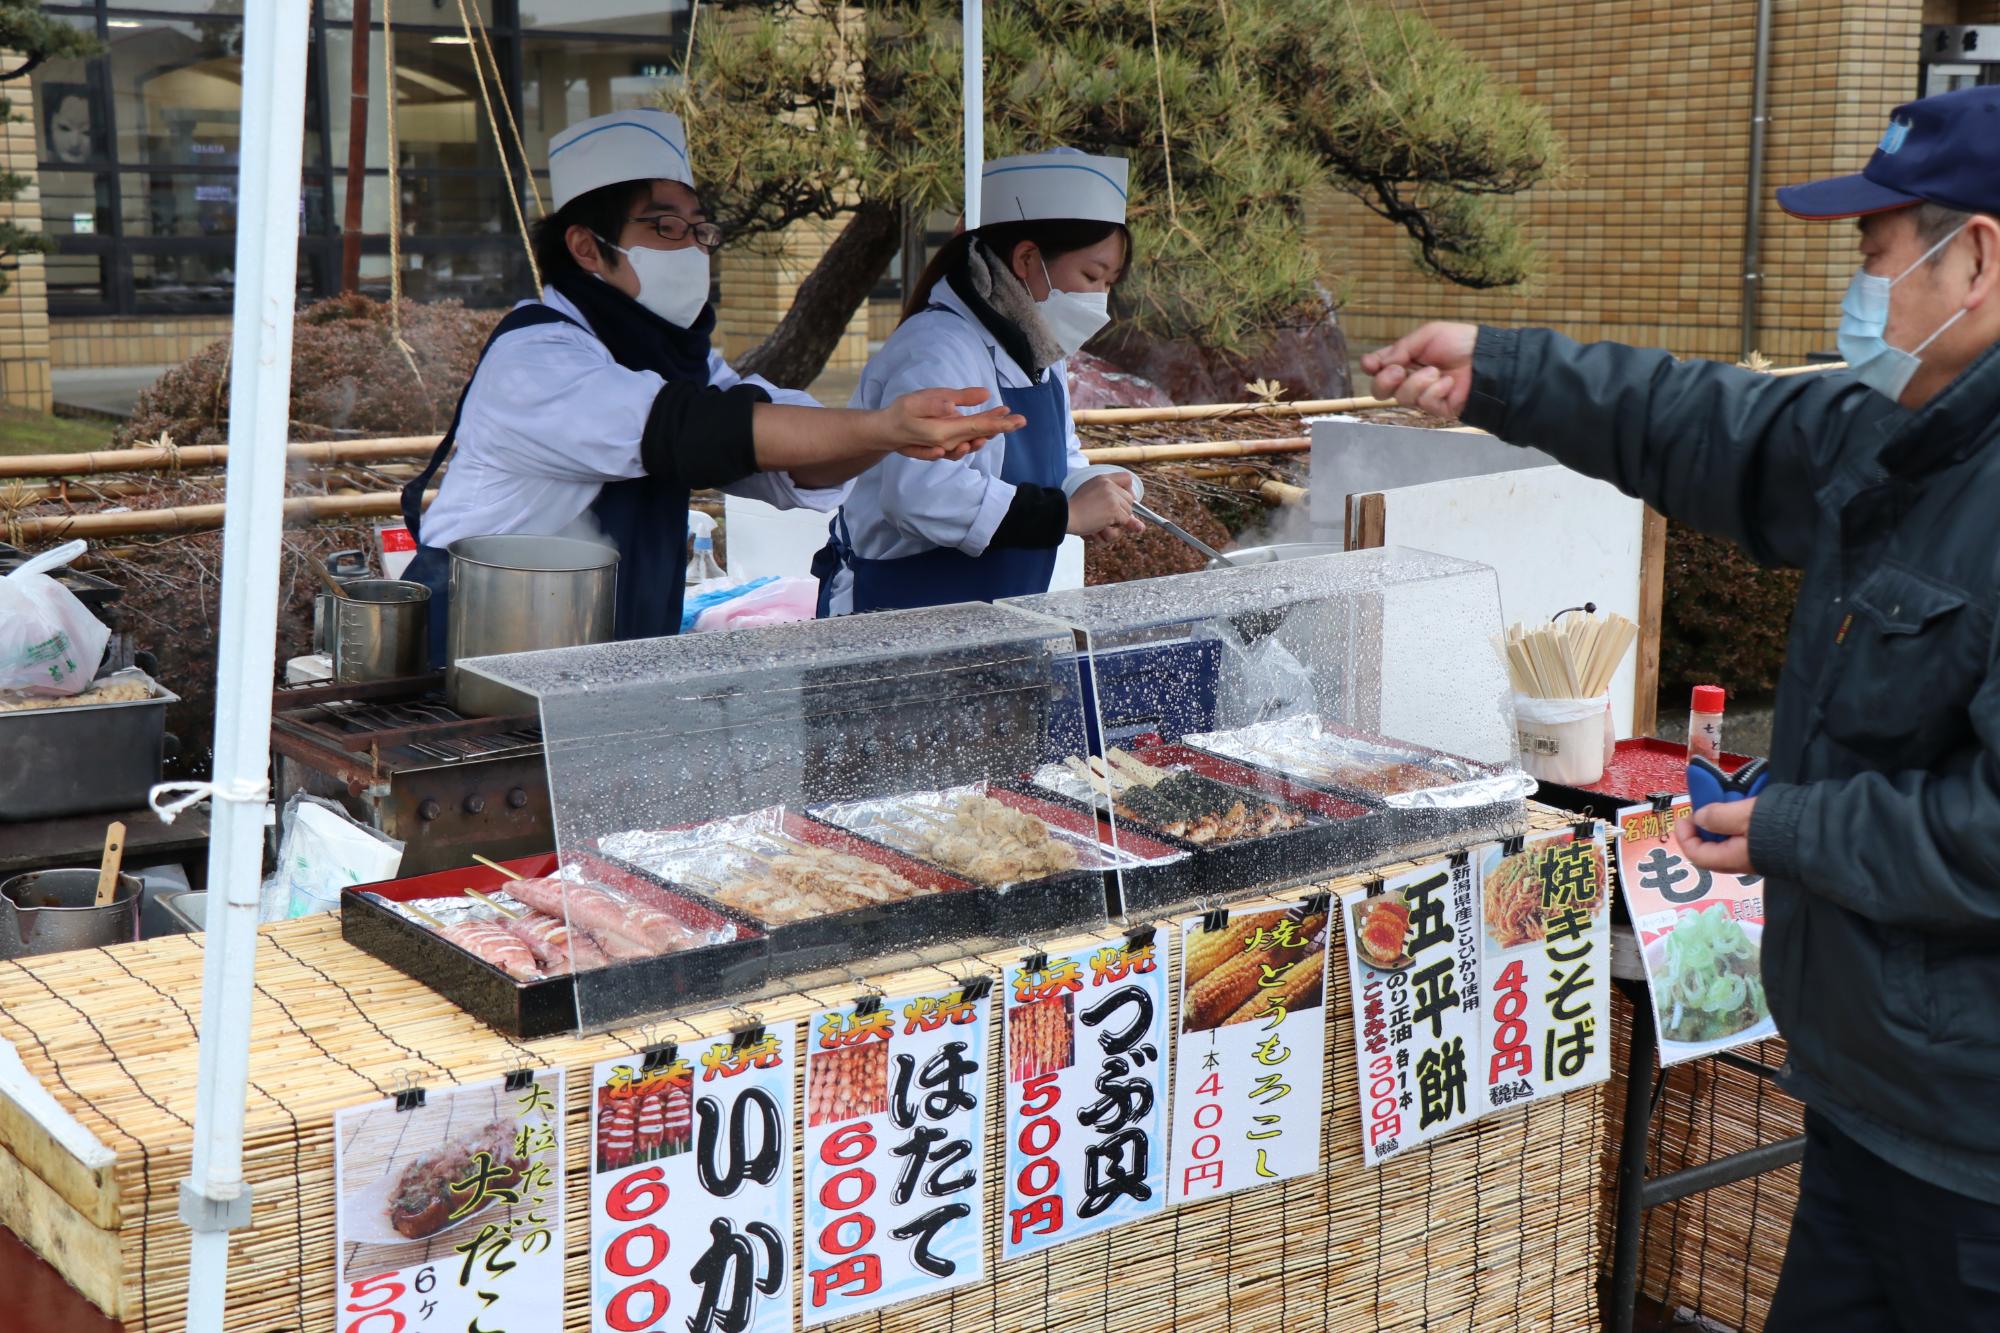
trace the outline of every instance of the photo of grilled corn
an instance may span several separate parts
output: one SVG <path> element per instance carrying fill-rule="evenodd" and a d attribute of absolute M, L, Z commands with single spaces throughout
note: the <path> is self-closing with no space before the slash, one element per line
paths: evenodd
<path fill-rule="evenodd" d="M 1322 1002 L 1328 916 L 1324 913 L 1307 913 L 1295 908 L 1234 915 L 1218 930 L 1197 929 L 1187 937 L 1183 973 L 1182 1032 L 1205 1031 L 1318 1005 Z"/>

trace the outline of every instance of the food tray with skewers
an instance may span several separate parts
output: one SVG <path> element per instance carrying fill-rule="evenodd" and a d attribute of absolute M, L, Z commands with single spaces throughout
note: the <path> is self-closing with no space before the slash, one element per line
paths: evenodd
<path fill-rule="evenodd" d="M 1525 799 L 1535 791 L 1535 781 L 1517 768 L 1492 765 L 1393 740 L 1367 736 L 1310 714 L 1228 730 L 1182 736 L 1181 745 L 1302 785 L 1318 789 L 1382 812 L 1378 827 L 1381 854 L 1416 854 L 1470 838 L 1520 832 L 1525 818 Z"/>
<path fill-rule="evenodd" d="M 1147 859 L 1183 858 L 1184 851 L 1157 840 L 1136 836 L 1124 847 L 1109 846 L 1094 812 L 1040 793 L 983 781 L 945 789 L 813 808 L 814 817 L 976 883 L 991 896 L 995 934 L 1002 940 L 1031 940 L 1104 922 L 1109 908 L 1107 873 L 1144 865 Z"/>
<path fill-rule="evenodd" d="M 472 1015 L 515 1037 L 537 1037 L 577 1027 L 576 973 L 592 973 L 594 1020 L 606 1021 L 726 1000 L 761 989 L 770 978 L 769 941 L 756 927 L 595 857 L 575 856 L 563 867 L 552 854 L 351 887 L 342 894 L 342 935 L 348 942 L 425 983 Z M 623 1014 L 602 998 L 606 995 L 630 998 Z"/>
<path fill-rule="evenodd" d="M 609 861 L 710 905 L 769 937 L 774 975 L 794 977 L 842 967 L 850 962 L 922 949 L 933 944 L 998 941 L 995 902 L 979 886 L 871 840 L 784 807 L 776 806 L 687 828 L 610 834 L 597 839 L 594 848 Z"/>
<path fill-rule="evenodd" d="M 1381 835 L 1382 811 L 1180 745 L 1167 745 L 1152 735 L 1135 738 L 1133 748 L 1113 747 L 1103 756 L 1073 757 L 1035 773 L 1034 785 L 1099 812 L 1113 811 L 1120 846 L 1139 834 L 1182 849 L 1188 855 L 1125 870 L 1120 877 L 1124 913 L 1150 914 L 1303 881 L 1363 864 L 1374 854 Z"/>

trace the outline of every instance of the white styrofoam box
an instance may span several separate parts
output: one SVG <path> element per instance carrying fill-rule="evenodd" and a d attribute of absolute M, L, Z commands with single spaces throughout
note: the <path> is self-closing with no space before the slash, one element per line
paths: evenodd
<path fill-rule="evenodd" d="M 1385 425 L 1343 415 L 1309 418 L 1310 458 L 1309 506 L 1314 540 L 1339 540 L 1345 529 L 1347 497 L 1427 483 L 1548 466 L 1555 461 L 1539 451 L 1510 445 L 1493 436 L 1474 431 Z"/>

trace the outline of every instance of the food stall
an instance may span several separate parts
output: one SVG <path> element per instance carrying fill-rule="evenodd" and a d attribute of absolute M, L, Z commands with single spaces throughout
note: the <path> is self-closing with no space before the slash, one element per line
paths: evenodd
<path fill-rule="evenodd" d="M 543 1279 L 493 1278 L 495 1298 L 524 1328 L 559 1305 L 565 1327 L 660 1327 L 727 1296 L 754 1329 L 810 1325 L 924 1329 L 1373 1327 L 1398 1319 L 1570 1328 L 1591 1321 L 1604 1104 L 1589 1069 L 1565 1085 L 1489 1079 L 1483 1049 L 1520 1050 L 1499 968 L 1541 957 L 1533 934 L 1486 938 L 1479 886 L 1559 845 L 1597 846 L 1566 818 L 1531 804 L 1516 760 L 1492 571 L 1466 562 L 1389 548 L 1028 599 L 462 662 L 541 720 L 555 846 L 352 890 L 341 911 L 259 931 L 245 1122 L 250 1224 L 232 1234 L 226 1328 L 351 1328 L 372 1333 L 377 1303 L 415 1325 L 423 1303 L 483 1294 L 473 1260 L 490 1237 L 521 1237 L 510 1263 L 563 1262 Z M 188 1238 L 173 1194 L 191 1153 L 200 936 L 43 959 L 0 976 L 0 1032 L 20 1061 L 0 1074 L 0 1220 L 131 1331 L 182 1327 Z M 484 1152 L 496 1184 L 456 1221 L 446 1180 Z M 1574 899 L 1579 929 L 1603 924 L 1602 851 Z M 1416 1000 L 1408 1034 L 1383 1030 L 1376 993 Z M 1607 1023 L 1600 965 L 1576 1002 Z M 1424 998 L 1451 997 L 1432 1048 Z M 1347 942 L 1363 926 L 1377 944 L 1357 963 Z"/>

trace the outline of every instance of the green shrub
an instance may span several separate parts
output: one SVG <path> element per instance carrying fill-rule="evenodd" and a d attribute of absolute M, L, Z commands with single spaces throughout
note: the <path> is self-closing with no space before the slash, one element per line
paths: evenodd
<path fill-rule="evenodd" d="M 1683 699 L 1694 684 L 1721 684 L 1735 697 L 1767 698 L 1774 692 L 1783 663 L 1788 626 L 1800 586 L 1799 571 L 1761 568 L 1734 544 L 1670 522 L 1667 536 L 1662 619 L 1661 682 L 1663 699 Z"/>

